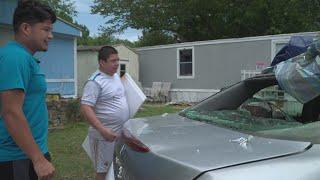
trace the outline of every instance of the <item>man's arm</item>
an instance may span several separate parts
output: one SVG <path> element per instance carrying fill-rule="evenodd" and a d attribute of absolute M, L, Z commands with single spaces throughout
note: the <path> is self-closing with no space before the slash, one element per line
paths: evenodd
<path fill-rule="evenodd" d="M 97 118 L 95 113 L 91 106 L 86 104 L 81 104 L 81 110 L 86 119 L 90 124 L 92 126 L 99 131 L 102 136 L 107 140 L 112 142 L 113 141 L 117 138 L 117 134 L 113 132 L 110 128 L 104 127 L 103 125 L 98 118 Z"/>
<path fill-rule="evenodd" d="M 22 109 L 25 96 L 23 90 L 11 90 L 5 91 L 0 93 L 0 97 L 2 106 L 1 113 L 3 117 L 6 127 L 9 133 L 18 146 L 21 148 L 32 161 L 34 165 L 35 170 L 37 174 L 40 179 L 47 179 L 52 177 L 55 170 L 51 163 L 46 160 L 35 141 L 30 130 L 28 123 Z"/>

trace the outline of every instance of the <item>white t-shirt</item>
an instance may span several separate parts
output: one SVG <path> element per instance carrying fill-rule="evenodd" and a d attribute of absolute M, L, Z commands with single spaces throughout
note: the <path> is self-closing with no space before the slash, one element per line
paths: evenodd
<path fill-rule="evenodd" d="M 101 121 L 104 126 L 112 129 L 113 131 L 118 132 L 122 129 L 123 124 L 129 119 L 129 111 L 124 88 L 121 82 L 120 78 L 118 74 L 114 74 L 112 77 L 98 70 L 92 74 L 85 85 L 83 92 L 83 95 L 81 99 L 81 103 L 87 105 L 92 106 L 95 112 L 97 118 Z M 98 132 L 92 127 L 89 127 L 89 134 L 91 130 L 93 134 Z"/>

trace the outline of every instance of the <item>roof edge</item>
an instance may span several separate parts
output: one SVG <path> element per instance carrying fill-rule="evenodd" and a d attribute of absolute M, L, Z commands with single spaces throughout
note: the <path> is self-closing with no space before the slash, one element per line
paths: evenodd
<path fill-rule="evenodd" d="M 262 40 L 268 40 L 281 39 L 281 38 L 285 39 L 291 37 L 289 36 L 298 35 L 311 35 L 315 36 L 319 34 L 320 32 L 320 31 L 316 31 L 314 32 L 302 32 L 296 33 L 280 34 L 272 35 L 258 36 L 254 36 L 238 38 L 219 39 L 213 40 L 199 41 L 180 43 L 170 44 L 164 45 L 148 46 L 139 48 L 135 48 L 136 51 L 138 51 L 153 50 L 158 49 L 174 48 L 183 47 L 194 46 L 203 45 L 220 44 L 227 43 L 246 42 Z"/>
<path fill-rule="evenodd" d="M 105 44 L 107 45 L 93 46 L 79 46 L 77 47 L 77 51 L 99 51 L 101 47 L 106 46 L 110 46 L 114 47 L 123 46 L 127 48 L 133 52 L 133 53 L 137 54 L 136 50 L 123 44 L 119 44 L 109 45 Z"/>
<path fill-rule="evenodd" d="M 81 31 L 82 31 L 82 29 L 73 23 L 69 22 L 65 20 L 60 17 L 57 16 L 57 19 L 75 28 Z"/>

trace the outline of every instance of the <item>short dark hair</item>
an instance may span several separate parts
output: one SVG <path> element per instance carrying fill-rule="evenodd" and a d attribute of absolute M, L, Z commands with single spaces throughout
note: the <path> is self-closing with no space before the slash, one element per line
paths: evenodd
<path fill-rule="evenodd" d="M 118 54 L 118 52 L 114 47 L 110 46 L 105 46 L 101 47 L 101 48 L 98 53 L 98 61 L 102 60 L 106 60 L 105 61 L 109 58 L 111 54 Z"/>
<path fill-rule="evenodd" d="M 53 23 L 55 22 L 57 18 L 54 12 L 50 7 L 39 2 L 35 0 L 29 0 L 27 1 L 19 1 L 17 6 L 14 12 L 13 23 L 14 32 L 17 33 L 21 24 L 23 23 L 27 23 L 31 25 L 49 20 Z"/>

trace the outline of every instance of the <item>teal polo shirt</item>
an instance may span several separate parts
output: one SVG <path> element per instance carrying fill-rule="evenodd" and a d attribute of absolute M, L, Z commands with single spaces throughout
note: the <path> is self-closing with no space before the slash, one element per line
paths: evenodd
<path fill-rule="evenodd" d="M 13 41 L 0 48 L 0 93 L 8 90 L 19 89 L 24 91 L 25 95 L 23 106 L 23 112 L 28 122 L 30 129 L 35 140 L 41 150 L 44 154 L 48 152 L 47 144 L 48 126 L 48 113 L 45 100 L 47 87 L 46 86 L 45 75 L 40 71 L 40 67 L 33 55 L 21 44 L 15 41 Z M 3 117 L 0 113 L 0 162 L 24 159 L 28 158 L 24 152 L 18 147 L 8 132 L 4 123 Z"/>

